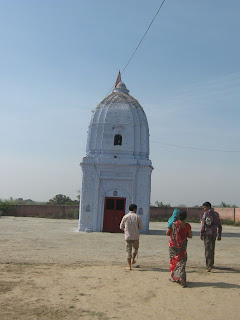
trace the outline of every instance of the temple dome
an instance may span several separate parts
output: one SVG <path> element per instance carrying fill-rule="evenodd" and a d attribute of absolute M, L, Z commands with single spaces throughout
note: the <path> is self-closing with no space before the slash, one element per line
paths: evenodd
<path fill-rule="evenodd" d="M 104 99 L 99 104 L 93 112 L 88 131 L 87 152 L 87 157 L 116 158 L 135 159 L 148 160 L 149 156 L 149 129 L 147 119 L 143 109 L 137 100 L 130 95 L 129 96 L 129 91 L 123 82 L 119 82 L 111 94 Z M 119 142 L 115 143 L 115 141 L 117 136 Z"/>

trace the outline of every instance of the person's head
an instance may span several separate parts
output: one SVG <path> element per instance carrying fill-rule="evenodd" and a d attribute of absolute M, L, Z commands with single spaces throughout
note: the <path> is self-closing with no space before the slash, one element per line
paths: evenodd
<path fill-rule="evenodd" d="M 203 208 L 204 212 L 209 210 L 210 208 L 211 210 L 211 203 L 209 202 L 204 202 L 203 204 Z"/>
<path fill-rule="evenodd" d="M 132 203 L 129 207 L 129 211 L 132 211 L 137 212 L 137 205 L 133 204 Z"/>
<path fill-rule="evenodd" d="M 184 209 L 180 209 L 179 212 L 178 217 L 180 221 L 182 221 L 186 219 L 187 217 L 187 211 Z"/>

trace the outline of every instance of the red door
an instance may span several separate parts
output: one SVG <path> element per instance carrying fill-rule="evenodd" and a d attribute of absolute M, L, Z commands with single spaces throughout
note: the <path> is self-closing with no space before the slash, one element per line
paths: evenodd
<path fill-rule="evenodd" d="M 122 219 L 125 214 L 125 207 L 126 199 L 124 198 L 114 198 L 106 197 L 105 200 L 104 213 L 103 228 L 103 232 L 107 232 L 118 233 L 123 232 L 119 227 L 120 223 Z"/>

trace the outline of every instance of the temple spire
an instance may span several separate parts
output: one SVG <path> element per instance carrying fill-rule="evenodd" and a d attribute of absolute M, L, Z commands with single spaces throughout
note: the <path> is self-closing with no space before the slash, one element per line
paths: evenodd
<path fill-rule="evenodd" d="M 121 77 L 120 69 L 116 80 L 115 87 L 116 88 L 119 83 L 122 82 Z"/>

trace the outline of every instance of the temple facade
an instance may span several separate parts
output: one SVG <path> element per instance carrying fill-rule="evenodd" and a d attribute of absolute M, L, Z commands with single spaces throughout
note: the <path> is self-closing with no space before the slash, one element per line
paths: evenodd
<path fill-rule="evenodd" d="M 121 80 L 120 73 L 112 93 L 103 100 L 96 108 L 93 112 L 89 127 L 87 143 L 86 154 L 81 163 L 82 173 L 82 183 L 80 201 L 79 224 L 79 231 L 104 232 L 122 232 L 119 228 L 120 222 L 123 216 L 129 212 L 128 208 L 131 203 L 135 203 L 138 207 L 138 213 L 141 217 L 143 222 L 143 233 L 148 233 L 149 229 L 149 218 L 152 164 L 149 158 L 149 129 L 147 119 L 143 109 L 136 99 L 129 95 L 129 91 Z"/>

